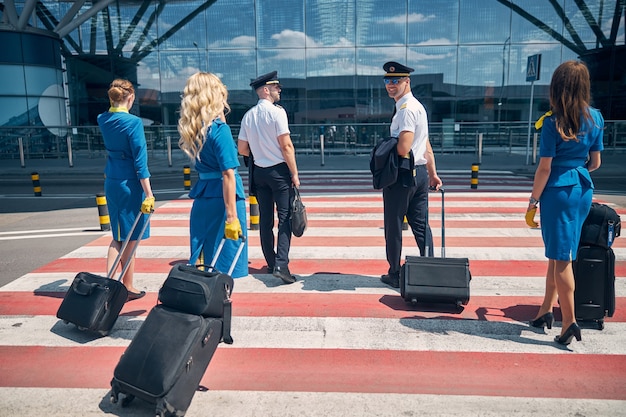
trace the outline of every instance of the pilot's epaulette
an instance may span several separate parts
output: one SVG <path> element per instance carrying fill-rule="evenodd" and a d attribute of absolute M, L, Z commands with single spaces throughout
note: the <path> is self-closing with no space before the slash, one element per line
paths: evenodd
<path fill-rule="evenodd" d="M 407 107 L 407 103 L 405 103 L 401 105 L 400 110 L 401 110 Z"/>
<path fill-rule="evenodd" d="M 275 106 L 281 109 L 283 109 L 283 107 L 278 104 L 274 104 Z"/>

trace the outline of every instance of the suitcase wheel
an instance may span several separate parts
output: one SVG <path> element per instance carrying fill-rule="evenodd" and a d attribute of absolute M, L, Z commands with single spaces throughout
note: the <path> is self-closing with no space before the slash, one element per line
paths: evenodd
<path fill-rule="evenodd" d="M 101 336 L 105 337 L 109 335 L 110 332 L 106 330 L 102 330 L 98 332 Z"/>
<path fill-rule="evenodd" d="M 111 391 L 110 400 L 110 401 L 112 404 L 116 404 L 118 401 L 118 396 L 115 392 Z"/>
<path fill-rule="evenodd" d="M 416 298 L 412 298 L 410 301 L 410 302 L 412 305 L 416 305 L 417 303 L 418 302 Z"/>
<path fill-rule="evenodd" d="M 133 395 L 127 394 L 122 400 L 121 405 L 122 407 L 126 407 L 127 406 L 134 400 L 135 396 Z"/>
<path fill-rule="evenodd" d="M 603 330 L 604 328 L 604 320 L 599 320 L 597 323 L 598 330 Z"/>
<path fill-rule="evenodd" d="M 69 324 L 69 321 L 65 320 L 63 320 L 63 322 L 65 325 Z"/>
<path fill-rule="evenodd" d="M 78 330 L 82 331 L 86 331 L 88 329 L 86 328 L 81 326 L 77 326 Z"/>

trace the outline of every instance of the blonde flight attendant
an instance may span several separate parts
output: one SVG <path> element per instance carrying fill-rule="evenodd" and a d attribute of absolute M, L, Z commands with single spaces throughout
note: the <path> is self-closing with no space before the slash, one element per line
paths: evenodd
<path fill-rule="evenodd" d="M 190 219 L 190 264 L 209 264 L 223 236 L 227 239 L 216 265 L 217 270 L 228 272 L 239 245 L 235 240 L 246 235 L 246 229 L 242 230 L 241 223 L 246 224 L 246 209 L 243 182 L 238 172 L 239 162 L 237 151 L 230 127 L 226 124 L 224 112 L 229 110 L 227 99 L 227 89 L 218 77 L 211 73 L 201 72 L 190 76 L 185 86 L 181 106 L 181 115 L 178 125 L 180 136 L 179 146 L 194 162 L 199 179 L 190 192 L 189 197 L 194 199 Z M 244 277 L 248 275 L 247 243 L 238 260 L 232 273 L 233 278 Z"/>

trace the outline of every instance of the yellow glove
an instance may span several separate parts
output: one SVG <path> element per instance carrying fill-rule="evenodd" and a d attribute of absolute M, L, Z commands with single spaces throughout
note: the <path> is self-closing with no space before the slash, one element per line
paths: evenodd
<path fill-rule="evenodd" d="M 242 237 L 243 233 L 239 220 L 237 218 L 230 222 L 226 221 L 225 225 L 224 234 L 227 239 L 234 240 L 238 240 L 241 235 Z"/>
<path fill-rule="evenodd" d="M 153 213 L 154 209 L 155 199 L 154 197 L 146 197 L 142 203 L 141 208 L 141 212 L 145 214 Z"/>
<path fill-rule="evenodd" d="M 525 218 L 527 225 L 532 228 L 538 228 L 539 225 L 534 219 L 537 210 L 536 206 L 527 211 Z"/>

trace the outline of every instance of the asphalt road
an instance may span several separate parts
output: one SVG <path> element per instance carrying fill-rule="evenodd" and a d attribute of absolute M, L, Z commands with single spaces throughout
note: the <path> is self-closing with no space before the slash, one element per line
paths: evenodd
<path fill-rule="evenodd" d="M 3 255 L 0 261 L 0 287 L 68 253 L 109 232 L 101 232 L 95 195 L 103 190 L 103 180 L 99 175 L 89 174 L 80 176 L 55 175 L 50 173 L 42 183 L 42 196 L 35 198 L 30 178 L 0 178 L 0 251 Z M 605 173 L 598 172 L 593 175 L 597 189 L 602 190 L 601 199 L 626 208 L 626 176 L 609 172 Z M 169 200 L 178 198 L 185 193 L 183 179 L 180 174 L 157 174 L 151 178 L 157 206 Z M 196 180 L 192 172 L 192 183 Z M 102 270 L 106 269 L 103 261 Z"/>
<path fill-rule="evenodd" d="M 103 190 L 103 181 L 96 176 L 89 176 L 82 178 L 71 178 L 67 176 L 48 176 L 42 186 L 42 196 L 35 198 L 31 181 L 19 179 L 0 179 L 0 252 L 3 256 L 0 260 L 0 287 L 84 245 L 102 235 L 110 233 L 101 231 L 95 195 Z M 185 192 L 181 175 L 160 175 L 152 177 L 152 184 L 158 206 L 168 200 L 180 197 Z M 105 269 L 105 259 L 101 270 Z"/>

